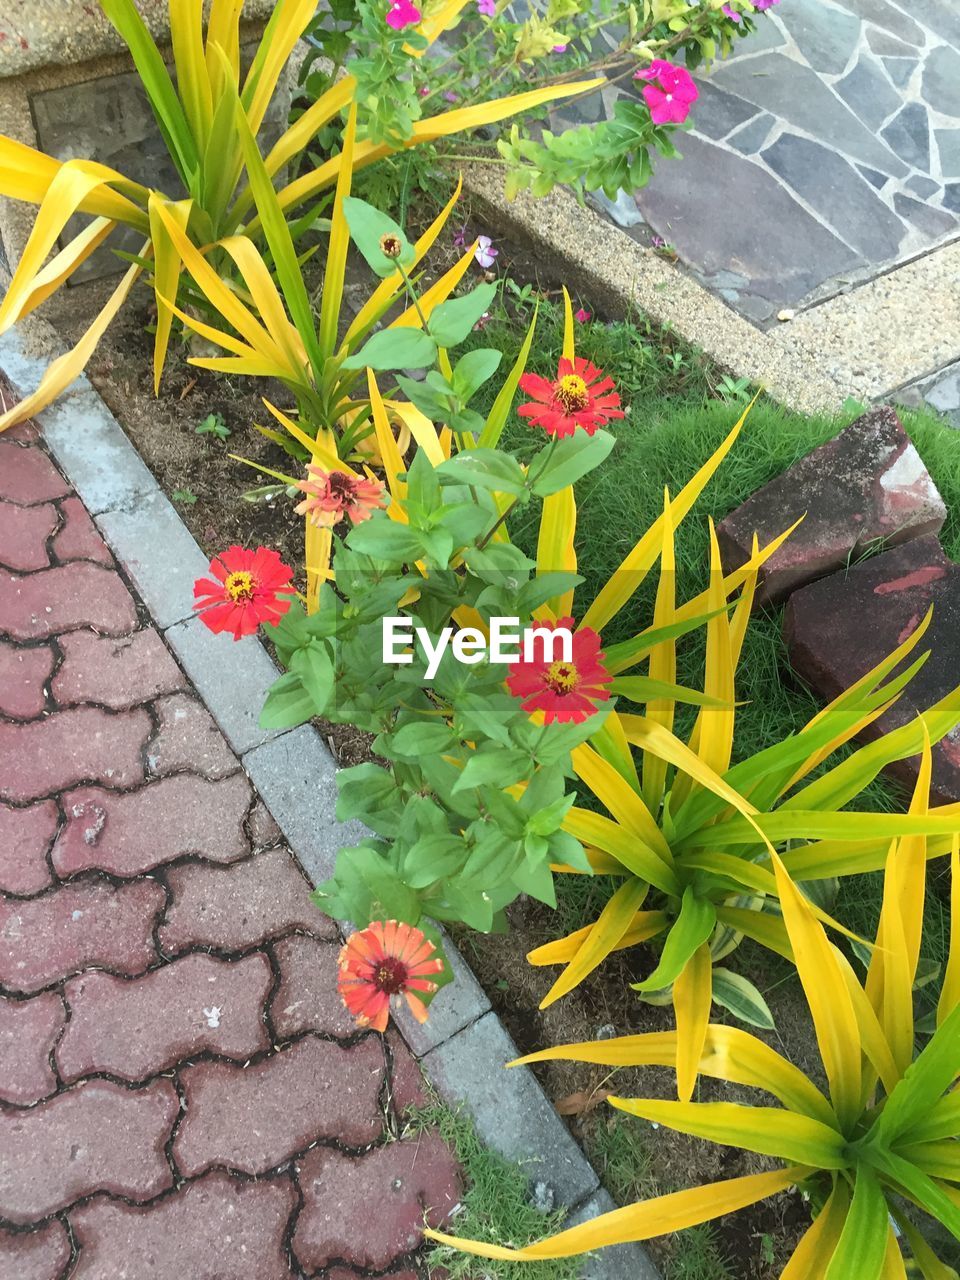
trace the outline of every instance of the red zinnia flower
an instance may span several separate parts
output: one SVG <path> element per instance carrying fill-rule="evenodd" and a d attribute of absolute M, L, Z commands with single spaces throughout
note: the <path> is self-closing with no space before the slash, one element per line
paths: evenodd
<path fill-rule="evenodd" d="M 297 488 L 308 496 L 294 508 L 298 514 L 306 514 L 314 526 L 330 527 L 340 522 L 345 516 L 355 525 L 369 518 L 374 510 L 386 507 L 383 483 L 339 470 L 327 471 L 315 464 L 308 464 L 307 469 L 309 478 L 298 483 Z"/>
<path fill-rule="evenodd" d="M 581 723 L 597 710 L 595 703 L 609 699 L 609 691 L 603 686 L 611 681 L 612 677 L 602 664 L 603 655 L 598 634 L 588 627 L 575 632 L 573 618 L 565 617 L 553 623 L 537 622 L 537 628 L 554 629 L 562 628 L 572 631 L 572 648 L 571 661 L 546 661 L 546 654 L 532 661 L 517 660 L 506 682 L 512 695 L 524 699 L 523 710 L 529 713 L 543 711 L 546 725 L 555 721 Z"/>
<path fill-rule="evenodd" d="M 384 923 L 375 922 L 350 937 L 340 952 L 338 986 L 340 997 L 360 1026 L 384 1032 L 387 1026 L 391 997 L 404 996 L 414 1016 L 422 1023 L 427 1020 L 427 1011 L 421 993 L 430 994 L 438 988 L 428 977 L 443 971 L 443 959 L 434 955 L 436 948 L 420 930 L 410 925 L 391 920 Z"/>
<path fill-rule="evenodd" d="M 254 633 L 261 622 L 275 623 L 289 610 L 291 601 L 279 593 L 293 592 L 292 572 L 275 551 L 261 546 L 252 550 L 233 545 L 211 561 L 210 568 L 213 578 L 201 578 L 194 582 L 195 610 L 210 630 L 216 633 L 231 631 L 235 640 Z"/>
<path fill-rule="evenodd" d="M 556 380 L 552 382 L 536 374 L 524 374 L 519 381 L 520 388 L 533 397 L 533 401 L 519 406 L 518 414 L 544 429 L 547 434 L 561 438 L 572 434 L 580 426 L 591 436 L 609 420 L 624 417 L 619 396 L 613 389 L 614 381 L 586 359 L 577 357 L 572 361 L 566 358 L 560 358 Z"/>

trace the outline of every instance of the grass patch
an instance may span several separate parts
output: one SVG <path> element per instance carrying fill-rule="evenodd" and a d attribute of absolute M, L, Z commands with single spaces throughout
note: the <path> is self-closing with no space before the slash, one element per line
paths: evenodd
<path fill-rule="evenodd" d="M 529 1181 L 520 1167 L 504 1159 L 482 1144 L 470 1119 L 438 1102 L 410 1113 L 409 1122 L 415 1132 L 436 1131 L 455 1154 L 465 1174 L 467 1185 L 461 1202 L 462 1208 L 449 1229 L 462 1237 L 519 1248 L 562 1230 L 565 1215 L 562 1210 L 544 1214 L 530 1204 Z M 519 1263 L 481 1259 L 437 1245 L 427 1254 L 430 1270 L 443 1268 L 451 1280 L 520 1280 L 578 1280 L 582 1259 Z"/>

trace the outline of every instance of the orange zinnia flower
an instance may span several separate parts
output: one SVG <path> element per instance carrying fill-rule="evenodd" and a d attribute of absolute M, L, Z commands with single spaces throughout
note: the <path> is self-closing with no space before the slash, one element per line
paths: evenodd
<path fill-rule="evenodd" d="M 353 525 L 369 518 L 374 510 L 385 507 L 385 491 L 382 483 L 340 470 L 327 471 L 316 464 L 307 464 L 308 478 L 299 482 L 297 486 L 307 497 L 295 507 L 296 513 L 307 515 L 312 524 L 319 527 L 331 527 L 347 517 Z"/>
<path fill-rule="evenodd" d="M 195 610 L 209 629 L 215 633 L 230 631 L 237 640 L 255 632 L 261 623 L 275 624 L 291 607 L 290 595 L 294 593 L 291 570 L 272 549 L 261 547 L 251 550 L 233 544 L 210 562 L 211 578 L 197 579 L 194 584 Z"/>
<path fill-rule="evenodd" d="M 361 1026 L 384 1032 L 387 1026 L 391 997 L 404 996 L 414 1016 L 422 1023 L 428 1018 L 422 995 L 436 992 L 437 984 L 428 977 L 443 971 L 443 960 L 435 955 L 436 949 L 420 930 L 410 925 L 391 920 L 384 923 L 374 922 L 365 929 L 353 934 L 341 950 L 339 961 L 338 991 L 347 1008 Z"/>
<path fill-rule="evenodd" d="M 518 386 L 533 399 L 517 408 L 518 415 L 529 420 L 532 425 L 541 427 L 548 435 L 562 438 L 573 435 L 578 428 L 592 435 L 609 421 L 624 418 L 619 396 L 614 389 L 614 381 L 586 359 L 575 357 L 573 361 L 563 356 L 559 361 L 556 379 L 552 381 L 533 373 L 523 374 Z"/>

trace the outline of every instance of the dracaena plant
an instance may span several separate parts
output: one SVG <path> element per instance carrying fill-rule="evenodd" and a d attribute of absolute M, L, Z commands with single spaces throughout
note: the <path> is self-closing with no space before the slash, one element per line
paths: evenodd
<path fill-rule="evenodd" d="M 0 195 L 39 205 L 37 219 L 0 310 L 0 333 L 6 330 L 60 288 L 118 227 L 131 228 L 143 237 L 142 247 L 106 305 L 73 350 L 52 363 L 37 390 L 0 418 L 0 431 L 31 416 L 50 404 L 77 377 L 143 271 L 152 277 L 158 313 L 154 351 L 155 381 L 159 386 L 173 324 L 172 302 L 194 302 L 194 295 L 181 287 L 183 241 L 209 258 L 214 270 L 242 275 L 254 243 L 265 238 L 265 227 L 254 206 L 254 189 L 263 183 L 284 182 L 274 199 L 282 215 L 300 228 L 314 224 L 319 211 L 314 202 L 336 184 L 345 164 L 360 168 L 390 153 L 391 144 L 365 141 L 301 173 L 283 175 L 288 165 L 298 169 L 307 146 L 322 128 L 335 127 L 357 94 L 357 81 L 348 74 L 329 87 L 283 134 L 252 173 L 248 170 L 257 137 L 288 61 L 316 12 L 316 0 L 278 0 L 248 71 L 241 72 L 241 0 L 213 0 L 204 26 L 204 0 L 168 0 L 174 74 L 170 73 L 133 0 L 97 0 L 129 50 L 181 185 L 177 192 L 150 190 L 107 166 L 78 158 L 62 162 L 0 134 Z M 583 87 L 577 85 L 532 91 L 426 117 L 397 146 L 408 147 L 502 119 Z M 467 0 L 448 0 L 406 34 L 411 56 L 420 56 L 455 19 Z M 79 212 L 92 220 L 49 260 L 68 221 Z M 383 0 L 379 18 L 387 24 L 389 5 Z"/>
<path fill-rule="evenodd" d="M 928 850 L 923 834 L 904 835 L 891 844 L 886 860 L 882 909 L 865 981 L 861 982 L 844 954 L 831 941 L 781 857 L 770 858 L 780 897 L 784 933 L 794 957 L 822 1059 L 826 1090 L 764 1042 L 733 1026 L 705 1025 L 696 1037 L 688 1028 L 557 1047 L 530 1055 L 521 1061 L 571 1060 L 616 1068 L 673 1065 L 681 1054 L 698 1073 L 771 1095 L 777 1105 L 687 1101 L 676 1101 L 609 1097 L 616 1109 L 686 1134 L 778 1159 L 783 1168 L 681 1191 L 617 1210 L 524 1249 L 510 1249 L 427 1231 L 434 1241 L 484 1257 L 525 1261 L 567 1257 L 604 1246 L 652 1238 L 717 1218 L 795 1186 L 808 1194 L 813 1220 L 780 1275 L 783 1280 L 906 1280 L 904 1245 L 923 1280 L 955 1280 L 957 1271 L 939 1259 L 917 1223 L 916 1210 L 938 1221 L 957 1242 L 960 1236 L 960 1014 L 960 839 L 952 834 L 952 917 L 949 956 L 938 1006 L 936 1031 L 917 1053 L 913 991 L 920 953 Z M 929 736 L 923 735 L 921 768 L 909 815 L 917 821 L 927 814 L 931 764 Z"/>

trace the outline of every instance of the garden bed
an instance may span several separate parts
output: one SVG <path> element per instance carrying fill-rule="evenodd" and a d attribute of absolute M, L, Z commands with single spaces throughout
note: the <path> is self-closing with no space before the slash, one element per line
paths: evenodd
<path fill-rule="evenodd" d="M 202 548 L 211 556 L 231 543 L 272 545 L 291 565 L 302 563 L 302 522 L 287 499 L 250 503 L 242 495 L 268 478 L 229 456 L 238 453 L 266 467 L 284 467 L 284 455 L 249 424 L 265 421 L 262 394 L 286 406 L 284 389 L 241 379 L 229 380 L 188 366 L 184 347 L 172 351 L 159 401 L 152 392 L 149 296 L 144 289 L 110 331 L 88 367 L 89 376 L 171 498 Z M 664 482 L 674 488 L 691 476 L 729 429 L 744 393 L 700 354 L 638 320 L 631 324 L 583 323 L 579 348 L 617 378 L 629 415 L 617 431 L 625 449 L 619 466 L 592 474 L 578 489 L 580 558 L 590 589 L 609 575 L 655 513 Z M 556 971 L 530 968 L 524 957 L 530 949 L 595 918 L 604 898 L 593 881 L 561 885 L 559 914 L 523 898 L 508 912 L 513 931 L 505 937 L 460 933 L 458 941 L 522 1052 L 570 1041 L 667 1028 L 672 1014 L 639 1002 L 627 985 L 650 973 L 652 953 L 641 947 L 613 958 L 571 994 L 542 1014 L 537 1008 Z M 569 1112 L 569 1121 L 614 1197 L 622 1202 L 707 1181 L 755 1172 L 774 1163 L 731 1148 L 717 1147 L 614 1114 L 602 1103 L 603 1091 L 669 1097 L 674 1079 L 667 1071 L 622 1072 L 612 1079 L 602 1069 L 555 1063 L 537 1069 L 549 1096 Z M 809 1219 L 797 1194 L 783 1196 L 707 1227 L 651 1243 L 650 1249 L 669 1280 L 773 1280 Z M 680 592 L 692 595 L 705 581 L 705 510 L 719 519 L 763 483 L 839 429 L 840 421 L 801 418 L 760 403 L 736 448 L 708 489 L 703 512 L 693 515 L 679 545 Z M 737 694 L 748 704 L 739 712 L 737 750 L 743 756 L 801 726 L 816 710 L 815 701 L 789 674 L 776 615 L 759 616 L 749 631 Z M 503 243 L 497 267 L 501 277 L 530 281 L 531 291 L 505 285 L 503 314 L 494 314 L 476 341 L 504 347 L 506 363 L 530 317 L 534 291 L 546 295 L 536 365 L 545 370 L 556 363 L 561 321 L 550 299 L 557 282 L 537 279 L 535 262 Z M 821 1067 L 796 977 L 785 963 L 744 945 L 738 967 L 767 995 L 778 1029 L 766 1038 L 815 1079 Z M 960 464 L 954 458 L 956 444 L 933 419 L 917 417 L 907 424 L 952 513 L 960 510 Z M 879 906 L 878 888 L 869 876 L 843 888 L 842 918 L 869 934 Z M 96 288 L 58 298 L 54 322 L 70 340 L 99 302 Z M 354 764 L 370 755 L 367 735 L 343 726 L 325 726 L 341 764 Z M 938 898 L 929 905 L 931 955 L 942 951 L 945 930 Z M 744 1100 L 750 1091 L 703 1080 L 698 1097 Z M 879 782 L 866 796 L 879 809 L 900 803 L 894 788 Z M 948 555 L 960 553 L 960 529 L 953 513 L 943 536 Z M 646 613 L 652 600 L 641 593 L 625 626 Z M 437 272 L 449 265 L 455 251 L 449 245 L 433 264 Z M 694 671 L 701 657 L 692 641 L 685 660 Z M 526 428 L 513 426 L 514 440 L 522 450 Z"/>

